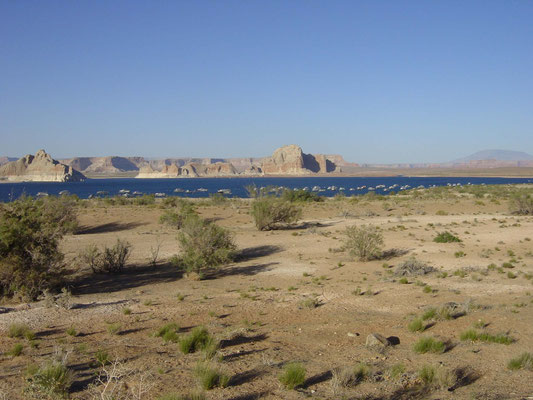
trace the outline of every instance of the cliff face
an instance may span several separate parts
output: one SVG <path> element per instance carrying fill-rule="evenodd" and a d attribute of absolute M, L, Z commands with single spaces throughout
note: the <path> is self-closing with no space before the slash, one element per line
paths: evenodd
<path fill-rule="evenodd" d="M 198 177 L 221 177 L 234 176 L 238 174 L 237 171 L 231 163 L 216 162 L 211 164 L 191 163 L 181 166 L 175 164 L 169 165 L 164 165 L 161 170 L 157 170 L 150 164 L 141 168 L 136 178 L 175 178 Z"/>
<path fill-rule="evenodd" d="M 27 155 L 16 161 L 10 162 L 0 167 L 0 180 L 16 182 L 30 181 L 72 182 L 85 180 L 85 176 L 70 166 L 61 163 L 55 160 L 43 150 L 39 150 L 35 155 Z"/>
<path fill-rule="evenodd" d="M 271 175 L 306 175 L 312 173 L 326 173 L 336 171 L 336 165 L 326 155 L 318 154 L 320 155 L 304 154 L 300 146 L 294 145 L 289 145 L 276 149 L 271 157 L 264 159 L 261 168 L 264 174 Z"/>
<path fill-rule="evenodd" d="M 75 169 L 87 173 L 99 174 L 103 175 L 124 172 L 138 171 L 140 166 L 146 163 L 145 159 L 142 157 L 127 157 L 110 156 L 106 157 L 77 157 L 70 159 L 59 160 L 67 165 L 71 166 Z"/>

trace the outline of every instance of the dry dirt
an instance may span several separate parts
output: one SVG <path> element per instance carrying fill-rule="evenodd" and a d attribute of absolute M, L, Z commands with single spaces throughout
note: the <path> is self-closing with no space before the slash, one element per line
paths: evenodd
<path fill-rule="evenodd" d="M 95 351 L 105 349 L 128 373 L 122 380 L 125 390 L 138 390 L 141 382 L 147 394 L 132 398 L 155 399 L 166 393 L 188 393 L 198 388 L 193 371 L 202 353 L 183 355 L 177 345 L 152 336 L 153 332 L 170 321 L 179 324 L 181 336 L 200 324 L 222 341 L 216 363 L 231 377 L 229 387 L 206 391 L 206 399 L 399 399 L 406 398 L 455 399 L 522 399 L 533 395 L 533 372 L 525 370 L 512 371 L 507 368 L 508 360 L 525 352 L 533 352 L 533 241 L 533 217 L 510 216 L 505 202 L 482 201 L 468 197 L 459 199 L 429 200 L 362 201 L 356 204 L 344 200 L 304 205 L 303 224 L 290 229 L 259 233 L 249 213 L 249 201 L 238 200 L 215 206 L 202 204 L 198 213 L 231 230 L 242 253 L 240 261 L 222 268 L 204 281 L 188 279 L 166 261 L 179 251 L 175 231 L 157 222 L 163 210 L 157 206 L 104 206 L 91 203 L 80 211 L 81 233 L 65 237 L 62 247 L 73 269 L 71 309 L 39 302 L 28 304 L 4 304 L 4 312 L 0 313 L 0 332 L 5 332 L 11 323 L 27 323 L 37 334 L 37 347 L 31 347 L 27 341 L 0 335 L 0 353 L 8 352 L 16 342 L 25 344 L 23 352 L 18 358 L 2 354 L 0 364 L 0 399 L 23 399 L 24 372 L 29 364 L 41 364 L 59 351 L 68 352 L 68 365 L 74 372 L 71 399 L 99 399 L 90 388 L 100 368 L 94 363 Z M 96 275 L 76 264 L 75 257 L 87 244 L 112 245 L 117 238 L 129 241 L 134 248 L 126 271 L 116 275 Z M 378 225 L 384 234 L 385 250 L 395 249 L 398 256 L 367 262 L 357 261 L 341 250 L 345 226 L 367 224 Z M 409 321 L 430 307 L 440 307 L 449 302 L 457 303 L 467 314 L 448 320 L 438 320 L 423 333 L 408 331 Z M 370 377 L 352 388 L 335 388 L 331 378 L 333 369 L 366 363 L 372 372 Z M 433 365 L 440 371 L 461 372 L 464 376 L 451 386 L 439 388 L 422 387 L 416 373 L 424 365 Z M 488 333 L 506 333 L 516 340 L 511 345 L 462 341 L 459 334 L 482 320 Z M 307 382 L 296 391 L 283 388 L 278 379 L 284 362 L 300 361 L 307 370 Z M 439 270 L 432 274 L 408 278 L 408 284 L 402 284 L 393 272 L 400 263 L 413 256 Z M 412 345 L 424 335 L 446 340 L 449 349 L 441 354 L 416 354 Z M 399 343 L 382 349 L 365 347 L 366 336 L 373 332 L 399 339 Z M 441 231 L 451 231 L 464 240 L 460 243 L 434 243 L 433 238 Z M 160 261 L 154 270 L 148 264 L 149 253 L 160 243 Z M 514 269 L 487 270 L 490 263 L 500 266 L 514 257 Z M 392 365 L 403 364 L 406 373 L 395 378 L 389 376 Z M 303 307 L 302 300 L 316 297 L 320 304 L 315 308 Z M 120 323 L 120 334 L 109 334 L 106 328 L 108 323 Z M 71 337 L 65 331 L 73 326 L 79 335 Z M 133 311 L 128 316 L 122 311 L 127 307 Z M 463 267 L 466 274 L 453 275 Z"/>

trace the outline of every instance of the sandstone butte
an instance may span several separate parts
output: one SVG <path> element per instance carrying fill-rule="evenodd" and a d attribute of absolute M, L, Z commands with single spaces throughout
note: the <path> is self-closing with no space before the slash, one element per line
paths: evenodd
<path fill-rule="evenodd" d="M 12 161 L 0 166 L 0 182 L 4 181 L 13 182 L 38 181 L 47 182 L 75 182 L 84 180 L 85 176 L 70 166 L 63 164 L 53 158 L 43 150 L 39 150 L 35 155 L 27 155 L 21 158 L 16 161 Z"/>
<path fill-rule="evenodd" d="M 141 167 L 136 178 L 168 178 L 201 177 L 251 176 L 282 175 L 301 176 L 316 173 L 340 172 L 340 170 L 333 160 L 337 157 L 342 162 L 344 162 L 340 156 L 333 156 L 305 154 L 299 146 L 295 145 L 287 145 L 275 150 L 272 156 L 261 159 L 256 163 L 250 162 L 245 169 L 238 170 L 232 163 L 228 162 L 203 163 L 197 162 L 188 163 L 182 166 L 172 163 L 160 167 L 150 163 Z"/>

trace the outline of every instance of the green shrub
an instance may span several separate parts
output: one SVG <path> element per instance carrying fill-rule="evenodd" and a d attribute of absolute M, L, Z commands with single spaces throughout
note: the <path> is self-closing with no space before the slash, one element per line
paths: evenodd
<path fill-rule="evenodd" d="M 155 195 L 151 194 L 145 194 L 139 197 L 135 197 L 133 200 L 133 204 L 141 206 L 146 205 L 150 205 L 155 204 Z"/>
<path fill-rule="evenodd" d="M 197 327 L 192 330 L 190 334 L 181 339 L 179 343 L 180 349 L 184 354 L 193 353 L 197 351 L 205 349 L 213 340 L 205 327 Z"/>
<path fill-rule="evenodd" d="M 64 235 L 76 229 L 77 223 L 75 204 L 69 197 L 64 196 L 60 198 L 40 199 L 25 198 L 9 203 L 0 203 L 0 297 L 10 297 L 16 294 L 34 301 L 45 289 L 51 289 L 58 286 L 61 282 L 65 273 L 63 262 L 63 255 L 59 249 L 59 242 Z"/>
<path fill-rule="evenodd" d="M 529 194 L 516 194 L 511 197 L 509 201 L 509 210 L 512 214 L 519 215 L 533 215 L 533 197 Z"/>
<path fill-rule="evenodd" d="M 531 371 L 533 371 L 533 353 L 529 353 L 525 352 L 526 353 L 523 353 L 519 356 L 510 360 L 508 364 L 508 368 L 512 370 L 525 369 Z"/>
<path fill-rule="evenodd" d="M 24 346 L 20 343 L 18 343 L 14 345 L 8 353 L 8 355 L 13 356 L 11 357 L 16 357 L 22 354 Z"/>
<path fill-rule="evenodd" d="M 178 205 L 176 210 L 168 210 L 164 212 L 161 216 L 159 220 L 160 223 L 168 225 L 176 229 L 181 229 L 186 218 L 192 215 L 197 215 L 194 206 L 191 202 L 181 199 L 177 201 Z"/>
<path fill-rule="evenodd" d="M 131 243 L 117 239 L 116 244 L 110 248 L 104 245 L 104 249 L 101 251 L 94 245 L 90 245 L 81 252 L 80 259 L 90 267 L 94 273 L 121 273 L 131 253 Z"/>
<path fill-rule="evenodd" d="M 121 324 L 119 323 L 108 323 L 106 327 L 107 332 L 111 335 L 118 335 L 120 332 L 122 328 Z"/>
<path fill-rule="evenodd" d="M 78 335 L 78 334 L 75 328 L 73 327 L 69 327 L 66 331 L 67 335 L 72 336 L 74 337 Z"/>
<path fill-rule="evenodd" d="M 349 252 L 351 256 L 356 257 L 363 261 L 379 258 L 382 255 L 383 237 L 382 233 L 378 231 L 377 227 L 362 225 L 360 228 L 354 225 L 346 228 L 345 232 L 346 238 L 344 244 L 344 248 Z"/>
<path fill-rule="evenodd" d="M 51 399 L 60 398 L 66 398 L 68 395 L 68 391 L 72 382 L 72 373 L 62 362 L 50 362 L 49 363 L 39 368 L 29 368 L 27 379 L 27 391 L 33 394 L 46 396 Z"/>
<path fill-rule="evenodd" d="M 334 390 L 339 387 L 353 387 L 357 385 L 368 377 L 369 373 L 369 369 L 367 365 L 362 363 L 353 367 L 349 367 L 334 369 L 332 372 L 332 379 L 331 384 Z"/>
<path fill-rule="evenodd" d="M 102 366 L 106 365 L 110 363 L 110 357 L 107 351 L 100 349 L 96 351 L 95 356 L 95 361 L 96 361 L 98 365 Z"/>
<path fill-rule="evenodd" d="M 281 198 L 286 201 L 293 202 L 320 202 L 324 201 L 324 198 L 315 193 L 300 189 L 295 190 L 289 189 L 285 189 L 282 194 Z"/>
<path fill-rule="evenodd" d="M 426 329 L 426 325 L 421 318 L 416 318 L 409 322 L 408 326 L 408 330 L 412 332 L 422 332 Z"/>
<path fill-rule="evenodd" d="M 461 239 L 451 233 L 447 231 L 439 233 L 434 239 L 434 242 L 441 243 L 461 242 Z"/>
<path fill-rule="evenodd" d="M 446 350 L 446 346 L 444 342 L 435 339 L 431 337 L 421 337 L 415 344 L 413 348 L 415 352 L 424 354 L 428 352 L 435 353 L 442 353 Z"/>
<path fill-rule="evenodd" d="M 195 215 L 190 215 L 183 222 L 182 228 L 178 234 L 178 241 L 182 252 L 177 262 L 188 271 L 200 273 L 203 269 L 212 268 L 233 261 L 236 255 L 236 246 L 234 243 L 232 234 L 227 230 L 211 222 L 206 221 Z"/>
<path fill-rule="evenodd" d="M 269 197 L 258 197 L 253 200 L 251 214 L 254 219 L 256 227 L 261 231 L 273 230 L 274 229 L 279 228 L 280 224 L 289 224 L 297 222 L 301 216 L 302 210 L 290 202 L 278 198 L 267 196 Z"/>
<path fill-rule="evenodd" d="M 463 341 L 472 341 L 474 342 L 479 341 L 491 343 L 495 343 L 508 345 L 514 342 L 514 339 L 506 334 L 501 334 L 493 335 L 486 332 L 479 332 L 474 329 L 470 329 L 465 331 L 460 334 L 460 339 Z"/>
<path fill-rule="evenodd" d="M 202 363 L 198 363 L 194 371 L 195 375 L 199 382 L 199 384 L 203 389 L 208 390 L 212 389 L 218 386 L 222 388 L 226 387 L 229 383 L 230 378 L 226 375 L 221 372 L 218 368 L 214 367 L 209 363 L 205 362 L 200 362 Z"/>
<path fill-rule="evenodd" d="M 35 334 L 27 325 L 18 323 L 14 323 L 9 325 L 7 333 L 8 337 L 13 338 L 24 338 L 28 340 L 31 340 L 35 339 Z"/>
<path fill-rule="evenodd" d="M 177 343 L 179 339 L 178 336 L 179 327 L 177 324 L 173 323 L 169 323 L 158 329 L 158 331 L 154 333 L 154 336 L 159 337 L 160 337 L 166 342 L 170 342 Z"/>
<path fill-rule="evenodd" d="M 300 363 L 296 362 L 292 362 L 284 365 L 281 375 L 279 376 L 279 380 L 286 388 L 291 390 L 304 384 L 306 375 L 306 370 L 304 366 Z"/>

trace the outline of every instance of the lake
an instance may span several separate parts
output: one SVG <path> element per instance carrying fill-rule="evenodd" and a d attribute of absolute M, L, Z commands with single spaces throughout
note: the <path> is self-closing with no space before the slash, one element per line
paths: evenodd
<path fill-rule="evenodd" d="M 121 190 L 146 194 L 162 193 L 168 196 L 193 197 L 206 197 L 223 189 L 229 191 L 228 197 L 247 197 L 246 186 L 253 185 L 260 187 L 273 186 L 297 189 L 319 190 L 318 195 L 329 197 L 333 196 L 341 191 L 347 195 L 364 194 L 373 189 L 377 194 L 386 194 L 392 191 L 396 192 L 412 188 L 453 185 L 508 184 L 533 183 L 533 178 L 434 177 L 412 177 L 399 176 L 395 177 L 257 177 L 211 178 L 157 179 L 142 179 L 126 178 L 104 179 L 89 179 L 83 182 L 60 183 L 56 182 L 39 182 L 5 183 L 0 184 L 0 201 L 5 202 L 16 199 L 23 195 L 36 196 L 39 192 L 56 195 L 65 190 L 82 198 L 96 196 L 98 192 L 105 192 L 110 196 L 119 195 Z"/>

